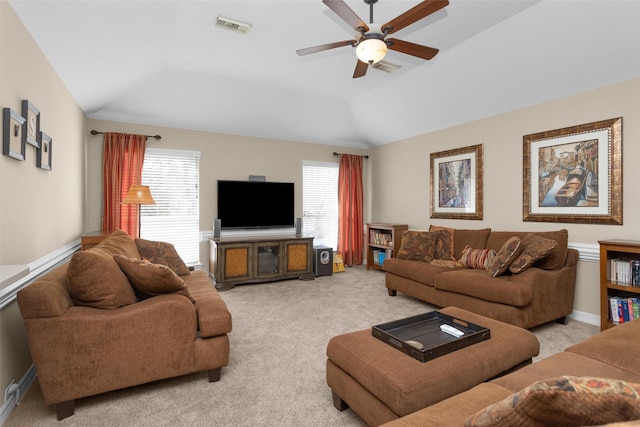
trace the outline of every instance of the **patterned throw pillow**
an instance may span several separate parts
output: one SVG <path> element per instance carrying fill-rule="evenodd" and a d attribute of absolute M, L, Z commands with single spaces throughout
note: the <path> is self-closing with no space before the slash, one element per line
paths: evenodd
<path fill-rule="evenodd" d="M 500 402 L 489 406 L 465 420 L 465 426 L 486 427 L 549 426 L 577 426 L 598 425 L 640 419 L 640 384 L 632 383 L 616 379 L 562 376 L 562 377 L 537 382 Z"/>
<path fill-rule="evenodd" d="M 511 263 L 519 256 L 522 251 L 522 246 L 520 238 L 514 236 L 506 241 L 493 259 L 488 270 L 489 276 L 492 277 L 497 277 L 505 273 L 508 269 Z"/>
<path fill-rule="evenodd" d="M 185 282 L 170 268 L 164 265 L 158 264 L 154 264 L 146 260 L 142 260 L 119 255 L 114 255 L 114 259 L 118 265 L 128 278 L 140 299 L 146 299 L 153 296 L 171 293 L 177 293 L 185 296 L 195 303 L 186 286 Z"/>
<path fill-rule="evenodd" d="M 459 261 L 462 265 L 468 268 L 477 269 L 481 269 L 488 270 L 491 263 L 496 254 L 496 252 L 492 249 L 474 249 L 466 245 L 462 252 L 462 255 Z"/>
<path fill-rule="evenodd" d="M 434 259 L 454 260 L 453 254 L 454 244 L 454 235 L 455 229 L 441 226 L 430 225 L 429 230 L 431 232 L 437 233 L 436 246 L 434 253 Z"/>
<path fill-rule="evenodd" d="M 190 273 L 189 269 L 180 257 L 172 244 L 165 242 L 153 241 L 137 238 L 136 237 L 135 243 L 142 258 L 147 260 L 154 264 L 161 264 L 169 267 L 179 276 L 191 274 Z"/>
<path fill-rule="evenodd" d="M 553 240 L 531 234 L 527 234 L 522 240 L 523 250 L 519 257 L 510 264 L 509 269 L 512 273 L 517 274 L 529 268 L 538 260 L 543 258 L 555 248 L 557 242 Z"/>
<path fill-rule="evenodd" d="M 427 262 L 433 261 L 437 235 L 423 231 L 405 231 L 402 236 L 401 246 L 398 252 L 397 259 L 412 260 Z"/>

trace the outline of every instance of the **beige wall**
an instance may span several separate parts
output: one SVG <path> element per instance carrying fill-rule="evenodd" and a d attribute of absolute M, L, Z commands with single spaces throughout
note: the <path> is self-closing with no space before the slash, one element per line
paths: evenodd
<path fill-rule="evenodd" d="M 614 238 L 640 239 L 640 225 L 637 214 L 640 208 L 640 198 L 634 197 L 636 184 L 640 179 L 640 170 L 635 163 L 640 157 L 640 78 L 628 82 L 549 102 L 375 148 L 371 150 L 372 186 L 375 190 L 372 205 L 372 220 L 384 222 L 408 223 L 412 229 L 426 229 L 431 223 L 460 228 L 476 228 L 489 227 L 499 230 L 549 230 L 568 228 L 570 242 L 596 246 L 598 240 Z M 523 135 L 616 117 L 623 117 L 623 180 L 624 198 L 622 226 L 522 222 L 522 181 Z M 430 153 L 482 143 L 484 156 L 484 217 L 482 221 L 455 220 L 430 220 Z M 599 316 L 598 293 L 598 267 L 596 262 L 580 261 L 575 309 Z"/>
<path fill-rule="evenodd" d="M 84 115 L 7 2 L 2 0 L 0 6 L 0 104 L 21 114 L 21 100 L 28 99 L 41 111 L 41 129 L 53 138 L 53 170 L 49 172 L 36 168 L 36 148 L 27 144 L 26 161 L 19 161 L 0 154 L 0 264 L 29 264 L 79 238 L 84 228 L 83 222 L 84 202 L 83 194 L 84 182 L 83 164 L 84 152 Z M 31 364 L 22 320 L 15 301 L 0 312 L 0 391 L 0 397 L 12 379 L 19 381 Z"/>
<path fill-rule="evenodd" d="M 296 195 L 295 200 L 295 217 L 302 217 L 302 164 L 303 160 L 329 162 L 338 162 L 338 158 L 332 155 L 333 151 L 365 155 L 367 151 L 327 145 L 301 143 L 212 133 L 96 120 L 87 120 L 88 130 L 109 131 L 154 135 L 158 134 L 162 136 L 162 140 L 148 139 L 147 148 L 177 149 L 201 152 L 200 167 L 200 230 L 212 230 L 217 211 L 216 192 L 216 184 L 218 179 L 248 180 L 249 175 L 265 175 L 268 181 L 281 181 L 294 182 Z M 102 135 L 90 137 L 87 149 L 87 172 L 88 191 L 87 214 L 87 231 L 99 230 L 101 218 L 101 200 Z M 365 170 L 364 180 L 366 198 L 370 200 L 368 180 L 369 172 Z M 206 266 L 207 256 L 201 253 L 201 261 Z M 369 166 L 365 160 L 365 169 Z"/>

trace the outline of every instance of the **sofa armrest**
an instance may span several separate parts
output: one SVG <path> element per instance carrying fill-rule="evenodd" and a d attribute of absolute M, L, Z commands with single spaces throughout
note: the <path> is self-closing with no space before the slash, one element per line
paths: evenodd
<path fill-rule="evenodd" d="M 570 267 L 566 266 L 556 270 L 544 270 L 534 267 L 528 269 L 523 272 L 513 276 L 511 280 L 529 284 L 533 292 L 533 299 L 531 305 L 531 324 L 536 325 L 544 323 L 564 317 L 572 313 L 575 293 L 577 267 L 575 265 Z"/>
<path fill-rule="evenodd" d="M 43 395 L 47 404 L 56 403 L 191 372 L 194 366 L 194 343 L 197 331 L 195 309 L 192 303 L 184 296 L 172 294 L 158 296 L 114 310 L 103 310 L 89 307 L 75 306 L 68 309 L 63 316 L 48 318 L 27 318 L 25 322 L 30 349 L 36 366 Z"/>

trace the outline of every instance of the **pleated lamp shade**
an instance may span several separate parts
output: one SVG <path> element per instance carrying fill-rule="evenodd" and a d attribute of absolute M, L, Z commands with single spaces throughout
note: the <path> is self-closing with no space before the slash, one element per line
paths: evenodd
<path fill-rule="evenodd" d="M 130 188 L 128 193 L 125 198 L 121 203 L 124 204 L 133 204 L 146 205 L 155 204 L 154 200 L 150 193 L 149 186 L 137 185 L 132 185 Z"/>

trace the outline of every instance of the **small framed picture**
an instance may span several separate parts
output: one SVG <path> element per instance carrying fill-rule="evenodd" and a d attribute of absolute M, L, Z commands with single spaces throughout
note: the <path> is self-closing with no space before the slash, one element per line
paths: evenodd
<path fill-rule="evenodd" d="M 483 216 L 483 147 L 482 144 L 433 153 L 430 154 L 431 174 L 430 182 L 431 186 L 431 218 L 467 219 L 472 220 L 482 220 Z"/>
<path fill-rule="evenodd" d="M 23 126 L 26 120 L 16 112 L 9 108 L 3 108 L 3 154 L 24 162 L 26 149 L 25 140 L 22 135 L 24 131 Z"/>
<path fill-rule="evenodd" d="M 29 144 L 38 147 L 38 138 L 40 130 L 40 112 L 32 103 L 27 100 L 22 100 L 22 117 L 26 120 L 25 125 L 25 130 L 23 133 L 23 139 Z"/>
<path fill-rule="evenodd" d="M 52 138 L 43 132 L 40 132 L 39 147 L 37 153 L 37 167 L 47 170 L 52 170 Z"/>

